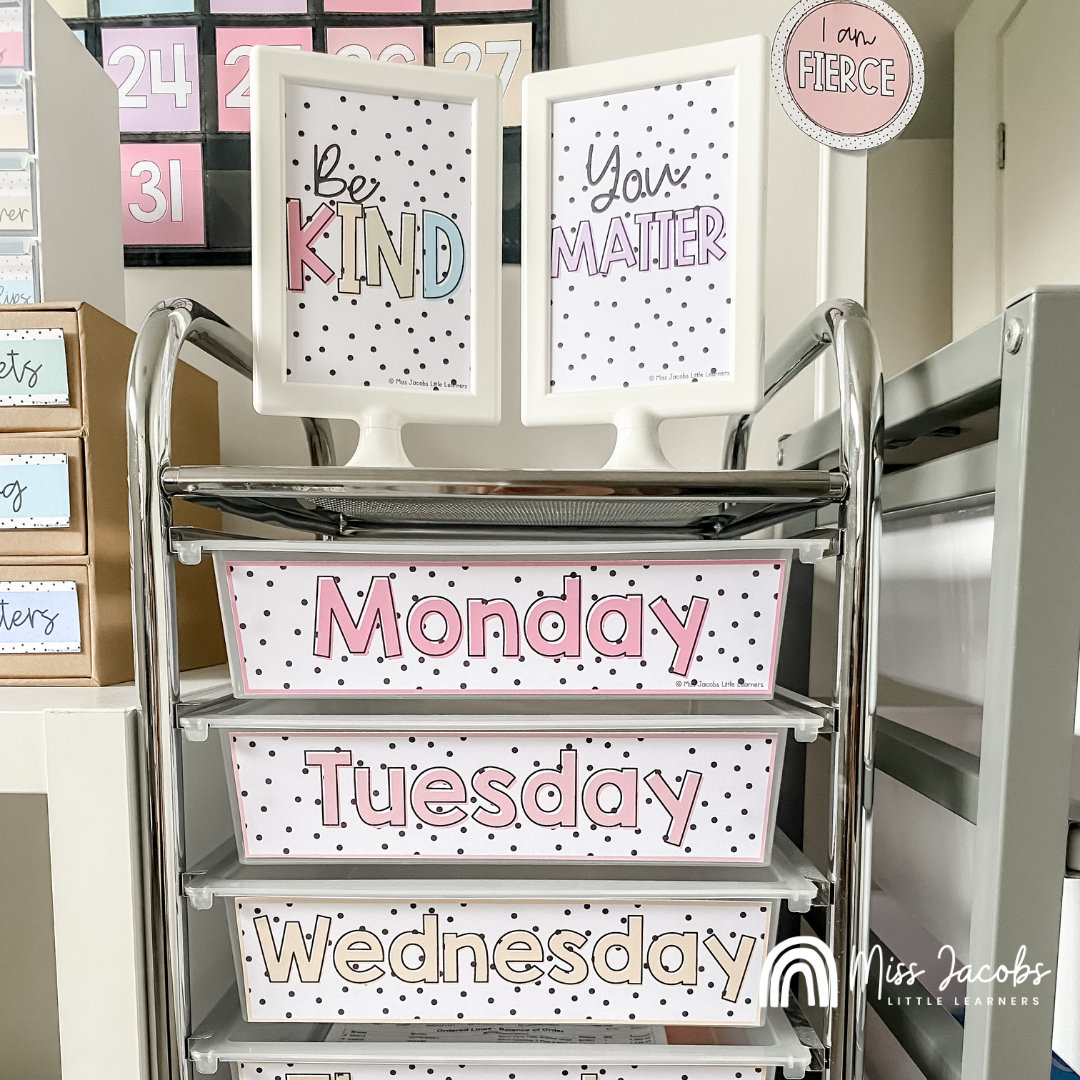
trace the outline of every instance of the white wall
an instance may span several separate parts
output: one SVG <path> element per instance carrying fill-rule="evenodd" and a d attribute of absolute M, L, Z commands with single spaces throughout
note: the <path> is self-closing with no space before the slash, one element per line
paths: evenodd
<path fill-rule="evenodd" d="M 886 379 L 910 366 L 952 341 L 952 139 L 899 139 L 872 153 L 869 160 L 867 223 L 867 306 L 879 342 Z"/>

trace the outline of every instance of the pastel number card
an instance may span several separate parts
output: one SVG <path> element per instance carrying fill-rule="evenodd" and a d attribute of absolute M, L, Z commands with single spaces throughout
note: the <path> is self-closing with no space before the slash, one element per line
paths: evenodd
<path fill-rule="evenodd" d="M 69 403 L 66 355 L 62 330 L 49 328 L 0 329 L 0 406 L 63 406 Z"/>
<path fill-rule="evenodd" d="M 326 27 L 326 52 L 332 55 L 347 56 L 364 59 L 424 64 L 424 32 L 422 26 L 399 26 L 377 27 L 345 26 L 341 27 Z"/>
<path fill-rule="evenodd" d="M 250 131 L 250 59 L 252 50 L 257 44 L 298 51 L 312 52 L 313 35 L 311 27 L 221 27 L 216 30 L 218 113 L 218 127 L 220 131 Z"/>
<path fill-rule="evenodd" d="M 521 88 L 524 77 L 532 72 L 532 25 L 528 21 L 504 24 L 439 25 L 435 27 L 435 57 L 437 66 L 454 67 L 462 70 L 489 72 L 499 77 L 503 93 L 503 123 L 510 126 L 521 125 Z"/>
<path fill-rule="evenodd" d="M 354 464 L 409 466 L 399 439 L 403 422 L 497 423 L 499 415 L 498 331 L 500 266 L 500 84 L 494 76 L 434 70 L 417 65 L 257 48 L 253 54 L 253 266 L 255 341 L 254 400 L 259 412 L 283 415 L 319 415 L 357 419 L 362 429 Z"/>
<path fill-rule="evenodd" d="M 523 172 L 524 422 L 528 425 L 615 422 L 620 436 L 608 468 L 670 468 L 659 447 L 657 425 L 665 418 L 753 412 L 762 402 L 762 336 L 763 200 L 767 82 L 767 41 L 752 37 L 666 53 L 529 76 L 524 83 Z"/>
<path fill-rule="evenodd" d="M 138 143 L 121 143 L 121 180 L 123 240 L 125 245 L 200 245 L 204 242 L 202 151 L 201 143 Z"/>
<path fill-rule="evenodd" d="M 200 130 L 200 104 L 197 33 L 196 26 L 151 29 L 132 27 L 102 29 L 102 56 L 105 70 L 117 85 L 119 90 L 120 128 L 121 132 L 195 132 Z"/>
<path fill-rule="evenodd" d="M 81 633 L 76 583 L 72 581 L 0 581 L 0 654 L 76 653 L 81 651 Z"/>

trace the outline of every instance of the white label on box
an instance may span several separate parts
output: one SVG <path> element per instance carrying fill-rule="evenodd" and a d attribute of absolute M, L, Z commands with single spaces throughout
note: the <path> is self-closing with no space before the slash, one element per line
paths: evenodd
<path fill-rule="evenodd" d="M 603 1024 L 569 1026 L 533 1025 L 480 1025 L 396 1024 L 350 1025 L 337 1024 L 331 1028 L 326 1041 L 355 1044 L 395 1042 L 418 1043 L 453 1042 L 509 1044 L 529 1043 L 551 1045 L 665 1045 L 667 1040 L 663 1026 Z"/>
<path fill-rule="evenodd" d="M 760 863 L 765 859 L 778 733 L 726 733 L 685 735 L 479 734 L 466 732 L 432 736 L 292 733 L 234 733 L 228 736 L 246 858 L 464 858 L 593 860 L 646 860 Z"/>
<path fill-rule="evenodd" d="M 754 1026 L 761 1022 L 758 991 L 762 962 L 769 943 L 772 903 L 704 902 L 455 901 L 411 902 L 243 898 L 234 902 L 240 937 L 240 985 L 245 988 L 248 1017 L 253 1021 L 361 1022 L 390 1021 L 545 1023 L 617 1022 Z"/>
<path fill-rule="evenodd" d="M 72 581 L 0 581 L 0 654 L 77 653 L 81 651 L 81 631 L 76 583 Z"/>
<path fill-rule="evenodd" d="M 627 693 L 766 696 L 772 692 L 785 580 L 786 560 L 709 561 L 497 562 L 226 562 L 225 576 L 246 694 L 623 694 Z"/>

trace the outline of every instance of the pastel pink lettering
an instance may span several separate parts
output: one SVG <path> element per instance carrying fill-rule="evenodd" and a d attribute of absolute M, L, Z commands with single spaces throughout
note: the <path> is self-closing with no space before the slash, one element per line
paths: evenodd
<path fill-rule="evenodd" d="M 455 606 L 445 597 L 431 596 L 420 599 L 410 610 L 407 620 L 407 634 L 412 645 L 420 652 L 428 656 L 440 657 L 448 655 L 456 650 L 462 639 L 462 620 Z M 433 621 L 436 625 L 436 631 L 441 634 L 437 637 L 429 636 L 428 630 Z"/>
<path fill-rule="evenodd" d="M 564 597 L 543 597 L 534 602 L 527 611 L 524 626 L 525 640 L 533 651 L 546 657 L 578 657 L 581 651 L 580 609 L 581 581 L 577 575 L 568 575 L 563 578 Z M 544 628 L 560 625 L 557 637 L 547 637 L 543 632 Z"/>
<path fill-rule="evenodd" d="M 589 644 L 600 654 L 607 657 L 641 657 L 643 649 L 643 600 L 640 595 L 628 596 L 617 595 L 602 598 L 593 605 L 588 614 L 586 622 L 586 634 Z M 607 633 L 615 628 L 620 632 L 618 637 L 609 637 Z"/>
<path fill-rule="evenodd" d="M 338 770 L 352 765 L 352 751 L 305 751 L 305 764 L 309 767 L 316 767 L 320 770 L 322 817 L 323 825 L 333 827 L 340 826 Z"/>
<path fill-rule="evenodd" d="M 593 822 L 603 827 L 637 827 L 637 769 L 621 769 L 623 770 L 607 769 L 598 771 L 586 782 L 582 794 L 583 807 L 586 814 Z M 620 803 L 613 809 L 605 810 L 599 805 L 600 792 L 609 787 L 618 790 Z"/>
<path fill-rule="evenodd" d="M 468 622 L 468 652 L 470 657 L 482 657 L 486 655 L 486 622 L 491 619 L 499 619 L 501 623 L 502 653 L 503 657 L 515 657 L 520 655 L 519 632 L 517 613 L 513 605 L 505 599 L 495 599 L 491 600 L 472 598 L 467 600 Z"/>
<path fill-rule="evenodd" d="M 486 807 L 479 807 L 471 816 L 482 825 L 489 828 L 506 828 L 513 824 L 517 817 L 516 804 L 504 789 L 511 787 L 516 781 L 515 775 L 499 767 L 483 767 L 472 777 L 472 786 L 478 797 L 487 800 L 498 808 L 494 812 Z"/>
<path fill-rule="evenodd" d="M 702 780 L 702 773 L 687 770 L 678 796 L 667 783 L 660 772 L 656 770 L 645 777 L 645 782 L 663 806 L 671 820 L 667 831 L 663 838 L 665 843 L 678 847 L 682 844 L 693 812 Z"/>
<path fill-rule="evenodd" d="M 324 282 L 328 283 L 336 274 L 313 249 L 312 245 L 337 214 L 324 202 L 305 224 L 302 219 L 301 199 L 286 199 L 288 279 L 288 291 L 301 292 L 305 289 L 305 265 Z"/>
<path fill-rule="evenodd" d="M 544 826 L 557 826 L 572 828 L 576 826 L 577 751 L 565 751 L 560 752 L 560 764 L 557 768 L 536 770 L 526 781 L 523 788 L 521 801 L 524 814 L 536 824 Z M 543 810 L 537 801 L 541 791 L 550 788 L 559 794 L 559 803 L 553 810 Z"/>
<path fill-rule="evenodd" d="M 650 604 L 651 609 L 677 647 L 676 653 L 669 670 L 673 673 L 683 676 L 687 675 L 693 662 L 696 648 L 709 605 L 708 600 L 695 596 L 690 603 L 685 623 L 681 622 L 664 597 L 659 597 Z"/>
<path fill-rule="evenodd" d="M 401 656 L 402 652 L 391 584 L 389 577 L 373 577 L 359 619 L 354 622 L 336 579 L 331 576 L 318 577 L 316 607 L 316 631 L 314 655 L 329 659 L 333 650 L 332 632 L 335 622 L 351 654 L 367 655 L 377 626 L 381 634 L 384 655 L 389 658 Z"/>
<path fill-rule="evenodd" d="M 454 770 L 443 767 L 437 767 L 423 771 L 413 784 L 410 799 L 413 811 L 420 820 L 431 826 L 445 826 L 454 825 L 466 819 L 467 815 L 457 804 L 465 803 L 467 797 L 463 781 Z M 443 809 L 443 805 L 451 805 L 452 809 Z"/>
<path fill-rule="evenodd" d="M 401 767 L 392 767 L 383 772 L 388 785 L 387 804 L 384 809 L 375 809 L 372 800 L 380 794 L 372 790 L 371 768 L 360 767 L 355 770 L 354 780 L 357 814 L 366 825 L 377 827 L 388 825 L 402 827 L 406 825 L 407 818 L 405 788 L 405 769 Z"/>

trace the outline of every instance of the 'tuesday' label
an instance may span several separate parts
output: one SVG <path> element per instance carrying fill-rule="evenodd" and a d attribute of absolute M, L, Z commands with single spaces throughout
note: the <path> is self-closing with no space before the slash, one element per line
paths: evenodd
<path fill-rule="evenodd" d="M 70 505 L 68 459 L 66 454 L 30 454 L 26 455 L 0 455 L 0 529 L 67 528 L 70 524 Z"/>
<path fill-rule="evenodd" d="M 66 356 L 62 329 L 53 328 L 0 329 L 0 406 L 52 406 L 69 404 L 69 394 Z"/>
<path fill-rule="evenodd" d="M 81 651 L 81 634 L 76 583 L 72 581 L 0 581 L 0 654 L 77 653 Z"/>
<path fill-rule="evenodd" d="M 239 958 L 249 1020 L 270 1021 L 612 1022 L 757 1026 L 762 1019 L 758 991 L 762 961 L 769 944 L 772 904 L 728 902 L 582 903 L 578 901 L 439 901 L 425 903 L 356 900 L 242 899 L 234 902 L 240 937 Z"/>
<path fill-rule="evenodd" d="M 498 694 L 607 693 L 770 695 L 772 691 L 786 568 L 785 560 L 704 561 L 700 562 L 414 562 L 224 562 L 224 585 L 229 598 L 243 690 L 247 694 Z"/>
<path fill-rule="evenodd" d="M 235 733 L 228 737 L 245 857 L 257 859 L 479 858 L 581 860 L 677 860 L 697 862 L 760 863 L 765 859 L 778 734 L 758 732 L 684 735 L 574 734 L 531 735 L 458 733 L 434 736 L 402 735 Z"/>

